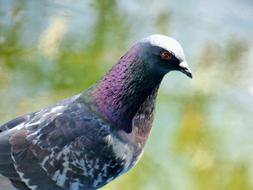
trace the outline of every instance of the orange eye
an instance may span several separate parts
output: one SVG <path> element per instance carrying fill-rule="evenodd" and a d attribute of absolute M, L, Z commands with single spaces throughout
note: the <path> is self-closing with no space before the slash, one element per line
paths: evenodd
<path fill-rule="evenodd" d="M 161 58 L 164 60 L 168 60 L 167 61 L 171 59 L 172 56 L 170 52 L 166 51 L 161 54 Z"/>

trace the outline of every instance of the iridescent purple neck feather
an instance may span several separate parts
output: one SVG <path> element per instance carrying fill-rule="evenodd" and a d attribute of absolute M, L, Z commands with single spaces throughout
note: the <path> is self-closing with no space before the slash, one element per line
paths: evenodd
<path fill-rule="evenodd" d="M 145 64 L 140 55 L 140 45 L 135 45 L 126 53 L 101 81 L 98 82 L 91 90 L 91 95 L 100 113 L 102 113 L 106 119 L 112 123 L 115 128 L 123 130 L 127 132 L 132 132 L 132 122 L 133 118 L 143 103 L 147 98 L 150 94 L 157 90 L 163 76 L 158 76 L 153 73 Z M 155 98 L 156 96 L 152 97 Z"/>

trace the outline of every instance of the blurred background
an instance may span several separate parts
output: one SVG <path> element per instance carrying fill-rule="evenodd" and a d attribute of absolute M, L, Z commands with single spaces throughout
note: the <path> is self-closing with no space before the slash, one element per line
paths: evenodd
<path fill-rule="evenodd" d="M 84 90 L 100 78 L 132 44 L 146 36 L 155 33 L 161 33 L 175 37 L 182 44 L 188 61 L 193 71 L 193 81 L 189 79 L 181 73 L 175 72 L 168 74 L 162 83 L 158 98 L 154 127 L 143 158 L 135 168 L 125 175 L 103 188 L 103 190 L 154 190 L 161 189 L 184 190 L 248 190 L 253 189 L 253 35 L 253 2 L 249 0 L 214 0 L 210 1 L 192 0 L 142 0 L 138 1 L 110 0 L 103 1 L 97 0 L 43 0 L 0 0 L 0 122 L 3 123 L 17 116 L 40 109 Z M 6 186 L 8 182 L 0 177 L 0 190 L 12 190 Z"/>

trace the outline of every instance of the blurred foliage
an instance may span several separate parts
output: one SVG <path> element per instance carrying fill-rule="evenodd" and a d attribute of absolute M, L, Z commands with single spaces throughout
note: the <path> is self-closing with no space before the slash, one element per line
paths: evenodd
<path fill-rule="evenodd" d="M 248 27 L 252 29 L 252 23 L 243 28 L 240 20 L 231 24 L 236 29 L 233 33 L 225 29 L 226 23 L 218 24 L 219 32 L 212 32 L 212 22 L 207 22 L 208 12 L 202 18 L 194 16 L 203 8 L 193 2 L 187 9 L 194 5 L 194 12 L 180 11 L 180 7 L 185 7 L 176 1 L 131 1 L 76 1 L 75 4 L 67 0 L 61 1 L 9 1 L 5 0 L 0 2 L 0 114 L 2 123 L 19 115 L 39 109 L 71 95 L 81 92 L 99 79 L 118 59 L 134 41 L 147 34 L 156 33 L 175 34 L 178 29 L 177 22 L 185 25 L 183 30 L 179 26 L 180 34 L 175 35 L 180 39 L 185 39 L 183 45 L 189 57 L 188 61 L 193 68 L 194 78 L 191 83 L 186 83 L 186 79 L 179 74 L 169 74 L 169 78 L 165 79 L 158 97 L 158 103 L 154 130 L 143 157 L 137 166 L 130 172 L 121 177 L 104 188 L 108 190 L 144 189 L 205 190 L 213 189 L 220 190 L 248 190 L 253 189 L 253 175 L 252 121 L 253 107 L 252 92 L 252 58 L 253 44 L 249 35 L 243 35 Z M 213 14 L 213 19 L 217 15 L 226 18 L 226 14 L 217 10 Z M 3 179 L 0 182 L 0 187 L 8 190 Z M 187 33 L 191 27 L 195 28 L 192 36 Z M 222 5 L 223 1 L 219 2 L 213 1 L 213 5 Z M 236 5 L 233 0 L 229 7 L 233 5 L 237 11 Z M 191 49 L 193 45 L 197 50 L 195 54 Z M 208 39 L 208 34 L 214 38 Z M 246 10 L 247 5 L 242 4 Z M 196 45 L 198 39 L 200 46 Z M 199 35 L 194 37 L 195 32 Z M 209 10 L 206 5 L 205 10 Z"/>

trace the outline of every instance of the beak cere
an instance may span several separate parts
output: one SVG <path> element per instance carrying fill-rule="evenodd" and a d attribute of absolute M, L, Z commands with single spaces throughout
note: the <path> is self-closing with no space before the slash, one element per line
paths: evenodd
<path fill-rule="evenodd" d="M 185 74 L 189 77 L 192 78 L 192 73 L 186 61 L 184 61 L 180 63 L 179 66 L 179 70 Z"/>

